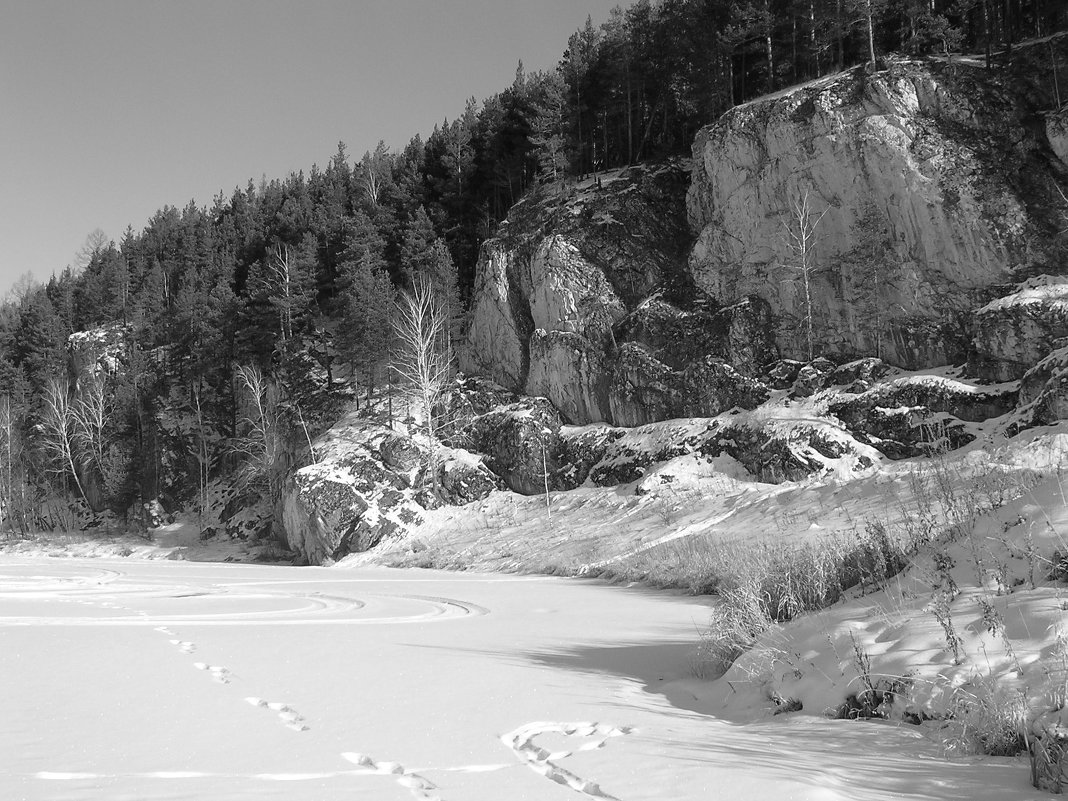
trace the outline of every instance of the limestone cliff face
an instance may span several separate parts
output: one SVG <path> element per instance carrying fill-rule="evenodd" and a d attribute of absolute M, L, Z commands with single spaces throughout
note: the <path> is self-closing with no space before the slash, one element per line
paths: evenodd
<path fill-rule="evenodd" d="M 808 349 L 802 321 L 808 311 L 796 253 L 790 249 L 787 232 L 799 226 L 791 204 L 808 195 L 814 252 L 811 291 L 816 353 L 835 356 L 878 355 L 898 367 L 917 368 L 964 361 L 969 347 L 970 313 L 992 297 L 992 287 L 1049 269 L 1051 222 L 1034 204 L 1036 192 L 1051 196 L 1051 187 L 1040 185 L 1049 171 L 1049 146 L 1063 129 L 1051 119 L 1049 141 L 1024 123 L 1035 111 L 1008 76 L 999 83 L 977 68 L 898 63 L 871 75 L 859 69 L 733 109 L 700 133 L 694 145 L 695 162 L 688 203 L 691 224 L 699 235 L 689 262 L 697 284 L 725 305 L 753 295 L 767 302 L 775 322 L 775 339 L 784 356 L 802 359 Z"/>
<path fill-rule="evenodd" d="M 461 368 L 468 372 L 486 375 L 512 390 L 549 399 L 569 423 L 608 422 L 630 426 L 686 414 L 714 415 L 740 403 L 750 409 L 763 395 L 749 378 L 776 355 L 769 334 L 769 307 L 758 298 L 745 299 L 726 309 L 696 289 L 685 267 L 691 241 L 684 202 L 688 178 L 687 165 L 675 163 L 612 173 L 562 192 L 528 198 L 514 208 L 498 237 L 486 243 L 481 255 Z"/>

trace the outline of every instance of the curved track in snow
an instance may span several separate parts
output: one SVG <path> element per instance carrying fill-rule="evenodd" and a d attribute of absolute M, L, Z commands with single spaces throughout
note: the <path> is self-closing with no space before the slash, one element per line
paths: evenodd
<path fill-rule="evenodd" d="M 487 613 L 484 607 L 457 599 L 432 596 L 370 592 L 320 592 L 307 582 L 174 582 L 165 577 L 146 581 L 143 576 L 134 576 L 121 569 L 59 565 L 44 572 L 39 565 L 7 565 L 0 573 L 0 626 L 148 626 L 194 624 L 199 625 L 300 625 L 310 623 L 344 625 L 390 624 L 438 621 Z M 70 614 L 55 614 L 57 604 Z"/>

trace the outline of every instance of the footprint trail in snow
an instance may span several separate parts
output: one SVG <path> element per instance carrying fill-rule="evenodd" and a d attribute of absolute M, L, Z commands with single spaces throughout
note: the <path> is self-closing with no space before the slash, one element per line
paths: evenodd
<path fill-rule="evenodd" d="M 367 755 L 355 752 L 348 752 L 341 754 L 342 758 L 366 770 L 369 774 L 388 775 L 397 775 L 396 783 L 408 790 L 417 801 L 442 801 L 441 796 L 436 793 L 437 787 L 426 778 L 396 762 L 379 762 Z"/>
<path fill-rule="evenodd" d="M 247 697 L 245 701 L 254 706 L 267 709 L 276 713 L 280 721 L 289 729 L 299 732 L 307 731 L 310 727 L 306 724 L 306 720 L 299 712 L 289 705 L 281 702 L 270 702 L 257 697 Z"/>
<path fill-rule="evenodd" d="M 515 753 L 517 757 L 533 770 L 551 781 L 563 785 L 588 796 L 616 801 L 615 797 L 602 790 L 597 783 L 581 778 L 555 763 L 570 756 L 576 751 L 589 751 L 604 747 L 608 739 L 633 733 L 634 728 L 609 726 L 596 723 L 574 723 L 534 722 L 523 726 L 501 737 L 501 741 Z M 551 752 L 535 744 L 534 740 L 541 734 L 555 733 L 591 740 L 570 751 Z"/>

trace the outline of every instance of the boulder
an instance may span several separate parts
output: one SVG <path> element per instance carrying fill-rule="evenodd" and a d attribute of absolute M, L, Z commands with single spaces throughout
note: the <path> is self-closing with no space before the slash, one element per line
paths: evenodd
<path fill-rule="evenodd" d="M 768 366 L 766 378 L 773 389 L 780 390 L 792 387 L 804 366 L 803 362 L 792 359 L 779 359 Z"/>
<path fill-rule="evenodd" d="M 422 520 L 426 509 L 442 502 L 459 504 L 481 499 L 498 485 L 494 477 L 474 454 L 454 448 L 440 448 L 437 453 L 440 498 L 433 495 L 427 469 L 430 459 L 425 447 L 406 435 L 362 417 L 358 411 L 352 410 L 313 443 L 317 461 L 293 471 L 287 479 L 283 492 L 281 516 L 287 546 L 309 564 L 319 564 L 372 548 L 384 540 L 401 537 Z"/>
<path fill-rule="evenodd" d="M 860 393 L 869 389 L 880 379 L 888 375 L 891 369 L 881 358 L 867 357 L 843 364 L 835 368 L 828 378 L 828 384 L 835 386 L 845 386 L 848 392 Z"/>
<path fill-rule="evenodd" d="M 826 385 L 835 369 L 834 363 L 823 357 L 818 357 L 807 364 L 801 367 L 791 387 L 790 395 L 795 398 L 810 397 Z"/>
<path fill-rule="evenodd" d="M 1062 344 L 1027 372 L 1021 381 L 1019 393 L 1019 405 L 1024 413 L 1027 425 L 1048 425 L 1064 419 L 1068 419 L 1068 344 Z"/>
<path fill-rule="evenodd" d="M 443 501 L 450 505 L 461 505 L 485 499 L 492 491 L 503 488 L 503 482 L 490 470 L 481 457 L 474 456 L 468 452 L 453 449 L 440 454 L 439 481 Z"/>
<path fill-rule="evenodd" d="M 934 376 L 908 376 L 877 385 L 854 397 L 833 402 L 828 407 L 828 412 L 836 417 L 860 440 L 872 445 L 890 458 L 899 459 L 956 449 L 974 440 L 975 436 L 964 423 L 980 422 L 1006 414 L 1014 408 L 1018 394 L 1016 388 L 1002 386 L 984 387 L 949 378 Z"/>
<path fill-rule="evenodd" d="M 1014 291 L 983 306 L 975 313 L 974 353 L 970 362 L 970 371 L 986 380 L 1005 381 L 1020 379 L 1028 369 L 1034 366 L 1052 351 L 1057 340 L 1068 336 L 1068 276 L 1054 276 L 1042 275 L 1019 284 Z"/>
<path fill-rule="evenodd" d="M 556 409 L 545 398 L 525 398 L 517 403 L 491 411 L 472 420 L 466 431 L 473 449 L 486 455 L 486 467 L 502 480 L 513 491 L 528 495 L 543 492 L 547 473 L 553 474 L 559 467 L 557 454 L 562 421 Z"/>

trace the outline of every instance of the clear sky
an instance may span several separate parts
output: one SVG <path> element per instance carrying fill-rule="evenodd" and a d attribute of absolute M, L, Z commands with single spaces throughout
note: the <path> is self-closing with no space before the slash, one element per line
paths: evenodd
<path fill-rule="evenodd" d="M 590 15 L 598 26 L 620 0 L 172 0 L 0 0 L 0 295 L 27 270 L 43 281 L 69 264 L 89 233 L 98 227 L 117 242 L 128 224 L 137 232 L 162 205 L 209 204 L 215 195 L 262 176 L 278 177 L 328 161 L 342 139 L 354 159 L 381 140 L 400 150 L 416 132 L 426 136 L 436 123 L 459 114 L 467 97 L 482 99 L 509 86 L 520 58 L 529 72 L 557 64 L 569 36 Z"/>

